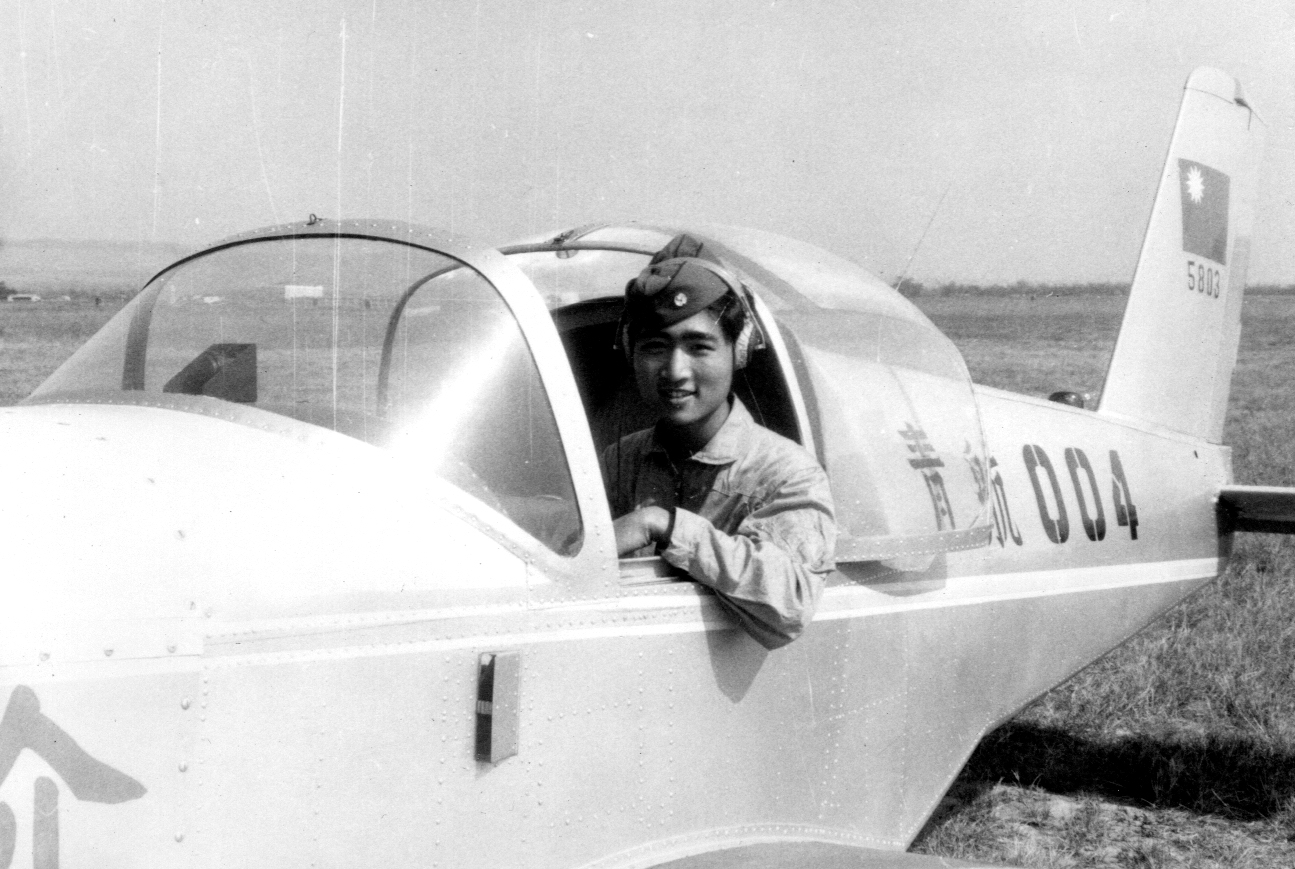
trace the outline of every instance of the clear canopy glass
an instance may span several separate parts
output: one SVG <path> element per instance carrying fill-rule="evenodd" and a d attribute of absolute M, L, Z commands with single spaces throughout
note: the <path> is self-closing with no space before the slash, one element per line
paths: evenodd
<path fill-rule="evenodd" d="M 556 551 L 574 553 L 582 535 L 571 478 L 550 404 L 524 335 L 505 300 L 488 280 L 455 258 L 404 243 L 342 236 L 287 237 L 244 242 L 191 258 L 161 274 L 90 341 L 34 392 L 27 402 L 146 402 L 185 411 L 215 413 L 238 421 L 241 408 L 253 408 L 344 434 L 406 455 L 490 506 Z"/>

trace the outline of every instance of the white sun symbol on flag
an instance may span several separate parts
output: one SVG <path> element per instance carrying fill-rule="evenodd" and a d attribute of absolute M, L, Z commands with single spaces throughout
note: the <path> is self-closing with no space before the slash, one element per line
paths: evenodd
<path fill-rule="evenodd" d="M 1198 204 L 1203 200 L 1204 190 L 1203 178 L 1199 168 L 1194 166 L 1189 170 L 1186 184 L 1189 196 L 1193 202 Z"/>

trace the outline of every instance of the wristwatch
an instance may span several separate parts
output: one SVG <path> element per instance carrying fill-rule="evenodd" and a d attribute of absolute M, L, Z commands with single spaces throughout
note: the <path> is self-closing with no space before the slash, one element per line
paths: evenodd
<path fill-rule="evenodd" d="M 675 525 L 676 513 L 676 508 L 671 507 L 669 511 L 669 518 L 665 533 L 662 539 L 656 545 L 655 551 L 658 556 L 662 554 L 670 545 Z"/>

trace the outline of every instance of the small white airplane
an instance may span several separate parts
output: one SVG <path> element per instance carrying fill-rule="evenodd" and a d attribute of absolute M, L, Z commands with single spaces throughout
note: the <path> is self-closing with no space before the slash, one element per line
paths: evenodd
<path fill-rule="evenodd" d="M 314 220 L 230 238 L 167 268 L 20 406 L 0 410 L 0 547 L 7 565 L 0 645 L 0 866 L 600 867 L 822 865 L 919 866 L 945 863 L 904 852 L 984 734 L 1222 572 L 1236 531 L 1295 529 L 1295 491 L 1235 486 L 1221 432 L 1236 348 L 1263 126 L 1230 76 L 1204 68 L 1190 77 L 1100 404 L 1092 409 L 973 385 L 955 347 L 905 298 L 854 265 L 813 247 L 762 232 L 714 226 L 587 226 L 494 250 L 399 222 Z M 766 652 L 706 590 L 651 559 L 618 561 L 598 454 L 615 437 L 646 425 L 613 338 L 625 284 L 676 231 L 701 237 L 752 290 L 768 347 L 754 355 L 736 390 L 760 421 L 812 450 L 830 474 L 842 538 L 814 623 L 790 646 Z"/>

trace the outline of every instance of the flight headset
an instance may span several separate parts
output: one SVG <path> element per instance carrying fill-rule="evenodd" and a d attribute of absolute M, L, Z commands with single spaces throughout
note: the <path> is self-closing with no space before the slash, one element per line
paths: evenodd
<path fill-rule="evenodd" d="M 766 345 L 761 331 L 756 324 L 753 299 L 749 290 L 738 278 L 718 264 L 698 257 L 681 257 L 662 261 L 652 265 L 665 265 L 678 261 L 687 260 L 706 269 L 721 279 L 744 311 L 744 324 L 734 343 L 734 371 L 747 367 L 752 351 L 763 349 Z M 628 306 L 622 311 L 617 328 L 616 342 L 626 361 L 632 367 L 633 348 L 629 338 L 629 313 Z"/>

